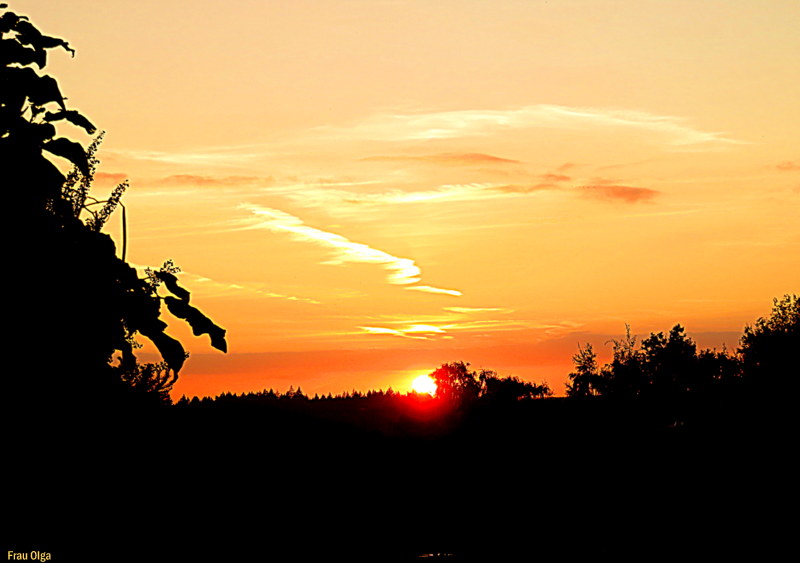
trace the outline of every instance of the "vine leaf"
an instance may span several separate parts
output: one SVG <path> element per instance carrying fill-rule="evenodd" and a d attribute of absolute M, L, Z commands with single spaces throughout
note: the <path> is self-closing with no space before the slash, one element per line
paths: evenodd
<path fill-rule="evenodd" d="M 66 110 L 63 96 L 56 80 L 50 76 L 40 76 L 31 68 L 18 69 L 21 71 L 28 71 L 26 77 L 28 81 L 28 97 L 34 105 L 41 106 L 51 102 L 58 103 L 62 110 Z"/>
<path fill-rule="evenodd" d="M 51 153 L 69 160 L 85 175 L 90 175 L 90 169 L 88 159 L 83 148 L 79 143 L 63 138 L 59 138 L 47 142 L 43 144 L 43 148 Z"/>
<path fill-rule="evenodd" d="M 26 47 L 11 39 L 3 39 L 1 44 L 2 46 L 2 58 L 0 62 L 4 65 L 15 63 L 25 66 L 35 63 L 42 69 L 43 66 L 40 53 L 33 49 Z"/>
<path fill-rule="evenodd" d="M 177 373 L 182 368 L 186 358 L 186 353 L 180 342 L 163 332 L 155 332 L 146 335 L 154 344 L 169 367 Z"/>
<path fill-rule="evenodd" d="M 32 46 L 33 48 L 42 53 L 47 49 L 58 47 L 62 47 L 74 57 L 75 52 L 64 39 L 46 36 L 37 30 L 34 25 L 27 20 L 20 17 L 16 22 L 14 29 L 18 34 L 18 39 L 20 43 Z M 44 63 L 38 66 L 43 67 Z"/>
<path fill-rule="evenodd" d="M 57 112 L 48 112 L 44 117 L 44 121 L 49 122 L 61 120 L 65 119 L 74 125 L 83 128 L 90 136 L 96 132 L 96 127 L 86 118 L 76 110 L 62 110 Z"/>
<path fill-rule="evenodd" d="M 213 347 L 223 352 L 227 352 L 227 343 L 225 339 L 226 330 L 215 324 L 199 310 L 192 306 L 187 301 L 168 296 L 164 300 L 170 313 L 177 317 L 185 320 L 191 327 L 194 335 L 208 334 Z"/>
<path fill-rule="evenodd" d="M 7 108 L 9 102 L 14 101 L 13 107 L 17 108 L 17 100 L 24 101 L 27 96 L 33 106 L 43 106 L 51 102 L 57 102 L 62 110 L 66 110 L 64 100 L 56 80 L 48 75 L 40 76 L 33 68 L 27 67 L 2 66 L 0 70 L 0 76 L 3 82 L 3 96 Z"/>
<path fill-rule="evenodd" d="M 164 282 L 168 290 L 180 299 L 188 303 L 190 299 L 190 292 L 187 290 L 179 286 L 177 278 L 174 274 L 166 271 L 157 271 L 154 275 L 163 282 Z"/>

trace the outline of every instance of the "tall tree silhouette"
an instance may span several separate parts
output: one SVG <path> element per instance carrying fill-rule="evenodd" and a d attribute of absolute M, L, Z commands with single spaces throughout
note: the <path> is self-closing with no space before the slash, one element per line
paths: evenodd
<path fill-rule="evenodd" d="M 675 399 L 691 391 L 696 390 L 698 377 L 697 372 L 697 348 L 695 344 L 685 333 L 684 328 L 680 325 L 675 325 L 666 335 L 662 332 L 652 334 L 641 342 L 641 365 L 644 376 L 643 381 L 644 387 L 639 393 L 663 399 Z"/>
<path fill-rule="evenodd" d="M 630 326 L 626 324 L 626 333 L 624 339 L 612 339 L 613 349 L 613 360 L 601 370 L 601 379 L 599 383 L 600 394 L 610 396 L 628 398 L 639 396 L 644 387 L 645 377 L 642 368 L 642 361 L 641 352 L 636 349 L 636 337 L 631 334 Z"/>
<path fill-rule="evenodd" d="M 745 379 L 751 387 L 755 385 L 764 392 L 773 394 L 784 393 L 798 388 L 798 375 L 800 362 L 797 355 L 800 350 L 800 300 L 797 295 L 786 295 L 780 299 L 774 298 L 772 311 L 769 316 L 758 318 L 753 325 L 746 326 L 740 344 L 739 352 Z"/>
<path fill-rule="evenodd" d="M 585 397 L 598 395 L 601 391 L 602 385 L 600 373 L 596 355 L 591 344 L 587 343 L 585 347 L 579 346 L 578 352 L 572 358 L 575 367 L 573 372 L 568 375 L 569 381 L 566 385 L 566 395 L 572 397 Z"/>
<path fill-rule="evenodd" d="M 99 136 L 87 151 L 80 143 L 60 135 L 57 126 L 72 125 L 93 136 L 97 128 L 78 111 L 68 108 L 55 78 L 39 73 L 46 65 L 50 49 L 61 49 L 76 54 L 65 40 L 44 35 L 25 17 L 6 10 L 7 4 L 0 4 L 0 161 L 0 179 L 8 211 L 17 221 L 4 223 L 16 288 L 13 299 L 22 306 L 6 323 L 9 360 L 3 375 L 6 397 L 14 401 L 96 401 L 122 394 L 130 387 L 126 382 L 159 371 L 138 369 L 134 352 L 137 337 L 149 338 L 161 354 L 173 381 L 187 356 L 181 343 L 164 332 L 168 325 L 160 317 L 163 303 L 173 315 L 189 323 L 195 335 L 208 334 L 214 347 L 226 351 L 225 332 L 191 304 L 189 292 L 177 284 L 176 270 L 168 263 L 144 278 L 118 254 L 114 241 L 100 229 L 119 203 L 127 184 L 120 185 L 106 202 L 94 201 L 89 194 Z M 53 156 L 74 168 L 66 177 L 51 160 Z M 169 295 L 158 294 L 165 288 Z"/>

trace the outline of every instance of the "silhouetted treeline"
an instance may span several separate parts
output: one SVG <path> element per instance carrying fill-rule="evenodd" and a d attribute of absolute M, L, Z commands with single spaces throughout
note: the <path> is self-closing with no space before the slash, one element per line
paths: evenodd
<path fill-rule="evenodd" d="M 348 392 L 309 397 L 299 388 L 290 387 L 284 394 L 273 389 L 239 394 L 223 393 L 213 398 L 181 397 L 174 407 L 181 412 L 230 412 L 237 416 L 259 416 L 276 420 L 282 417 L 291 422 L 289 432 L 305 431 L 307 435 L 322 422 L 335 425 L 343 432 L 361 432 L 376 436 L 391 437 L 439 436 L 459 431 L 461 426 L 478 418 L 490 418 L 489 412 L 514 410 L 515 406 L 537 401 L 552 394 L 547 385 L 522 381 L 516 377 L 501 377 L 491 370 L 471 370 L 466 362 L 445 363 L 429 375 L 438 384 L 435 396 L 418 392 L 398 393 L 392 389 Z"/>
<path fill-rule="evenodd" d="M 576 368 L 569 375 L 566 399 L 553 398 L 549 385 L 523 381 L 516 377 L 501 377 L 492 370 L 471 370 L 466 362 L 445 363 L 429 374 L 437 385 L 435 397 L 386 390 L 307 396 L 299 386 L 282 393 L 272 389 L 235 395 L 227 392 L 214 398 L 182 398 L 176 405 L 180 410 L 213 409 L 268 410 L 337 422 L 394 435 L 426 431 L 433 434 L 464 424 L 492 428 L 491 418 L 521 417 L 505 431 L 515 433 L 546 416 L 555 424 L 596 429 L 681 428 L 701 426 L 734 427 L 764 410 L 769 402 L 797 386 L 800 314 L 795 294 L 774 300 L 772 313 L 747 326 L 736 351 L 700 349 L 679 324 L 666 333 L 654 333 L 639 342 L 628 330 L 624 337 L 613 341 L 613 359 L 601 367 L 590 344 L 581 347 L 573 359 Z M 593 406 L 588 400 L 602 401 Z"/>
<path fill-rule="evenodd" d="M 759 318 L 753 325 L 746 326 L 736 351 L 704 349 L 700 351 L 681 325 L 676 325 L 667 333 L 652 333 L 638 344 L 628 328 L 625 337 L 613 341 L 613 359 L 601 368 L 591 344 L 584 345 L 573 358 L 575 366 L 567 386 L 567 395 L 571 397 L 599 397 L 655 399 L 666 401 L 679 401 L 691 397 L 705 397 L 727 395 L 734 393 L 763 394 L 784 393 L 796 387 L 800 366 L 800 304 L 796 295 L 785 295 L 782 299 L 774 299 L 771 315 Z"/>

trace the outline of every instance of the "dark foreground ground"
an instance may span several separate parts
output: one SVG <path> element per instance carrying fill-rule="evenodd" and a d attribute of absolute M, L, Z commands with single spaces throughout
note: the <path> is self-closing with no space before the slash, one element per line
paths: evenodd
<path fill-rule="evenodd" d="M 587 558 L 646 561 L 666 558 L 719 561 L 733 556 L 769 561 L 791 544 L 790 521 L 796 439 L 786 430 L 785 419 L 764 421 L 767 410 L 731 404 L 692 423 L 654 418 L 652 405 L 630 406 L 551 399 L 451 415 L 446 422 L 423 416 L 394 427 L 333 416 L 264 409 L 175 409 L 138 413 L 111 410 L 15 413 L 5 419 L 3 453 L 3 551 L 50 553 L 50 561 L 387 561 L 427 560 L 431 554 L 450 561 L 579 560 Z"/>

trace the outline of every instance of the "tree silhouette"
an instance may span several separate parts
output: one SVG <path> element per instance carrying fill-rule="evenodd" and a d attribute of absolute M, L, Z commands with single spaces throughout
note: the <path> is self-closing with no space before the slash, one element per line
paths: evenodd
<path fill-rule="evenodd" d="M 764 391 L 771 393 L 784 392 L 790 389 L 796 389 L 798 385 L 798 363 L 797 354 L 800 349 L 800 300 L 797 295 L 786 295 L 780 299 L 774 298 L 771 315 L 758 318 L 753 325 L 746 326 L 740 344 L 739 352 L 745 379 L 750 385 L 755 384 Z"/>
<path fill-rule="evenodd" d="M 631 398 L 639 395 L 644 386 L 644 375 L 641 364 L 641 354 L 636 349 L 636 337 L 631 335 L 630 325 L 626 325 L 626 333 L 623 339 L 613 339 L 613 357 L 611 363 L 601 370 L 601 378 L 598 385 L 600 394 L 610 396 L 625 398 Z"/>
<path fill-rule="evenodd" d="M 430 376 L 436 383 L 437 387 L 436 396 L 446 400 L 452 400 L 462 402 L 477 399 L 481 390 L 481 385 L 477 373 L 469 370 L 469 364 L 462 362 L 445 363 L 430 374 Z"/>
<path fill-rule="evenodd" d="M 637 345 L 637 338 L 631 335 L 630 327 L 626 324 L 626 335 L 620 339 L 613 339 L 613 356 L 610 363 L 598 368 L 596 356 L 590 344 L 579 348 L 578 354 L 573 355 L 574 371 L 569 374 L 569 381 L 566 385 L 567 395 L 571 397 L 604 396 L 624 399 L 641 398 L 670 402 L 683 401 L 692 395 L 715 393 L 730 389 L 741 379 L 742 365 L 738 358 L 730 355 L 727 351 L 706 350 L 698 351 L 695 342 L 685 334 L 685 329 L 680 325 L 676 325 L 667 333 L 652 333 Z"/>
<path fill-rule="evenodd" d="M 85 151 L 81 143 L 59 135 L 56 125 L 68 124 L 95 135 L 96 127 L 78 111 L 69 109 L 54 77 L 38 74 L 45 67 L 49 50 L 60 48 L 75 54 L 66 41 L 41 34 L 27 18 L 5 10 L 0 17 L 0 180 L 8 206 L 17 222 L 12 226 L 6 223 L 6 240 L 10 241 L 10 259 L 17 283 L 15 299 L 24 305 L 25 312 L 14 314 L 6 344 L 12 355 L 3 380 L 11 400 L 93 401 L 125 393 L 130 381 L 140 381 L 143 373 L 134 354 L 138 335 L 151 340 L 162 356 L 173 382 L 187 357 L 182 344 L 164 332 L 168 325 L 160 318 L 162 302 L 171 314 L 188 322 L 195 335 L 208 334 L 214 347 L 226 351 L 225 332 L 191 304 L 189 292 L 177 285 L 176 270 L 169 262 L 144 278 L 119 255 L 111 237 L 100 230 L 120 202 L 127 183 L 120 184 L 106 201 L 96 201 L 89 193 L 97 160 L 95 156 L 102 134 Z M 66 177 L 50 158 L 55 155 L 73 167 Z M 161 296 L 158 291 L 163 286 L 171 295 Z"/>
<path fill-rule="evenodd" d="M 644 387 L 640 390 L 641 394 L 657 397 L 661 399 L 674 399 L 696 389 L 697 371 L 697 351 L 695 343 L 685 334 L 684 328 L 680 325 L 675 325 L 666 336 L 661 332 L 652 334 L 641 343 L 641 363 Z"/>
<path fill-rule="evenodd" d="M 553 394 L 547 384 L 536 384 L 529 382 L 525 382 L 515 377 L 499 377 L 496 372 L 490 370 L 470 371 L 468 363 L 460 362 L 444 363 L 429 375 L 437 383 L 436 397 L 459 403 L 468 403 L 480 399 L 499 401 L 507 401 L 534 398 L 541 398 Z"/>
<path fill-rule="evenodd" d="M 566 385 L 566 395 L 572 397 L 585 397 L 598 395 L 600 393 L 602 386 L 597 358 L 591 344 L 587 343 L 585 347 L 579 346 L 578 353 L 574 355 L 572 359 L 576 369 L 568 375 L 570 381 Z"/>
<path fill-rule="evenodd" d="M 546 397 L 552 395 L 552 391 L 546 383 L 540 384 L 523 381 L 517 377 L 513 376 L 505 377 L 499 377 L 495 372 L 483 370 L 479 374 L 479 378 L 482 383 L 482 388 L 481 397 L 490 400 L 501 402 L 540 398 Z"/>

